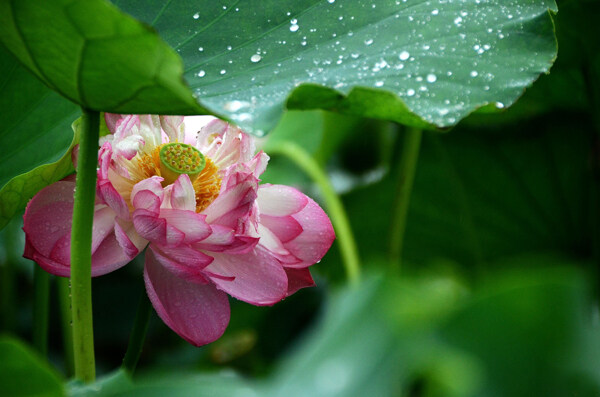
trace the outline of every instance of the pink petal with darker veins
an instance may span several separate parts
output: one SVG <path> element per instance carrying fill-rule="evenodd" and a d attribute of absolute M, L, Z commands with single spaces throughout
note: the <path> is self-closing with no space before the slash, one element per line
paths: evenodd
<path fill-rule="evenodd" d="M 287 268 L 286 267 L 285 271 L 288 277 L 288 287 L 287 296 L 291 295 L 300 289 L 315 286 L 314 281 L 308 269 L 308 268 L 297 269 Z"/>
<path fill-rule="evenodd" d="M 301 262 L 295 263 L 286 263 L 285 266 L 292 267 L 307 267 L 319 261 L 329 249 L 335 237 L 334 230 L 329 219 L 323 210 L 311 199 L 296 189 L 287 186 L 266 184 L 259 187 L 257 202 L 261 214 L 260 221 L 261 225 L 269 229 L 279 240 L 290 254 L 298 258 Z M 301 233 L 297 232 L 300 225 Z"/>
<path fill-rule="evenodd" d="M 24 230 L 26 234 L 26 247 L 24 256 L 37 262 L 47 271 L 58 276 L 70 276 L 70 260 L 71 228 L 75 182 L 69 179 L 60 181 L 41 190 L 28 204 L 24 218 Z M 92 236 L 92 276 L 98 276 L 114 270 L 126 264 L 134 257 L 132 248 L 125 250 L 119 243 L 115 226 L 116 213 L 109 207 L 102 206 L 94 212 L 94 232 Z M 138 252 L 146 243 L 142 240 L 136 239 L 136 248 Z"/>
<path fill-rule="evenodd" d="M 130 218 L 129 207 L 124 199 L 117 191 L 109 180 L 104 180 L 102 181 L 98 181 L 97 188 L 97 195 L 101 200 L 115 211 L 120 218 L 127 220 Z"/>
<path fill-rule="evenodd" d="M 192 184 L 188 175 L 183 173 L 173 184 L 171 188 L 171 192 L 170 203 L 172 208 L 177 209 L 184 210 L 195 211 L 196 207 L 196 203 L 195 192 Z"/>
<path fill-rule="evenodd" d="M 199 252 L 188 246 L 182 246 L 174 248 L 153 244 L 149 247 L 152 249 L 156 259 L 167 269 L 178 277 L 186 280 L 192 282 L 205 284 L 209 282 L 208 278 L 204 274 L 202 270 L 213 261 L 213 258 L 203 253 Z"/>
<path fill-rule="evenodd" d="M 206 267 L 206 271 L 225 277 L 235 277 L 234 281 L 228 281 L 215 277 L 210 278 L 219 288 L 236 298 L 255 305 L 272 305 L 285 297 L 287 292 L 287 276 L 278 260 L 265 249 L 259 245 L 250 252 L 238 255 L 232 254 L 210 253 L 215 259 L 210 265 Z"/>
<path fill-rule="evenodd" d="M 184 339 L 195 346 L 201 346 L 213 342 L 223 334 L 228 324 L 230 316 L 230 309 L 227 295 L 223 292 L 218 290 L 211 284 L 201 284 L 190 282 L 178 277 L 162 266 L 151 249 L 147 251 L 144 278 L 148 295 L 157 313 L 167 325 Z"/>
<path fill-rule="evenodd" d="M 205 222 L 206 215 L 201 214 L 191 211 L 171 209 L 160 209 L 160 217 L 166 220 L 167 224 L 175 228 L 183 233 L 184 237 L 183 241 L 187 244 L 195 243 L 208 237 L 211 233 L 211 227 Z"/>

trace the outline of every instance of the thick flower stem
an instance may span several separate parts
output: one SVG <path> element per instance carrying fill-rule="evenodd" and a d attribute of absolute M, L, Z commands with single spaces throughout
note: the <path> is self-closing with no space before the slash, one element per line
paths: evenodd
<path fill-rule="evenodd" d="M 70 280 L 67 278 L 57 276 L 56 281 L 57 286 L 62 329 L 65 373 L 67 377 L 71 377 L 74 373 L 73 338 L 71 304 L 71 293 L 69 284 Z"/>
<path fill-rule="evenodd" d="M 152 306 L 146 294 L 146 290 L 143 290 L 138 307 L 134 324 L 130 337 L 127 351 L 123 360 L 122 368 L 129 372 L 131 375 L 134 372 L 142 351 L 152 311 Z"/>
<path fill-rule="evenodd" d="M 47 354 L 48 330 L 49 308 L 50 284 L 50 274 L 45 271 L 38 265 L 34 265 L 34 293 L 33 316 L 33 345 L 44 358 Z"/>
<path fill-rule="evenodd" d="M 335 192 L 327 176 L 314 159 L 301 147 L 291 142 L 280 142 L 268 152 L 272 154 L 281 154 L 286 156 L 290 159 L 310 177 L 320 188 L 324 198 L 326 206 L 332 221 L 340 248 L 348 280 L 355 285 L 360 281 L 360 265 L 357 247 L 355 241 L 346 212 L 340 198 Z"/>
<path fill-rule="evenodd" d="M 93 333 L 91 287 L 91 253 L 92 231 L 96 186 L 96 174 L 99 132 L 99 112 L 83 109 L 82 133 L 80 138 L 75 197 L 73 213 L 73 223 L 71 237 L 71 270 L 73 337 L 73 347 L 76 378 L 87 383 L 95 380 L 95 367 Z"/>
<path fill-rule="evenodd" d="M 404 137 L 400 161 L 396 173 L 398 182 L 393 210 L 392 221 L 390 232 L 390 249 L 389 254 L 390 263 L 394 270 L 399 272 L 401 265 L 401 261 L 406 222 L 412 188 L 420 147 L 422 135 L 422 130 L 415 128 L 407 128 L 404 134 Z"/>

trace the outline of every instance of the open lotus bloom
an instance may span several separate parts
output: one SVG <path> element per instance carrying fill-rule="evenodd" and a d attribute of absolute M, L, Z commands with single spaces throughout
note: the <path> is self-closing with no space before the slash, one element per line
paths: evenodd
<path fill-rule="evenodd" d="M 235 127 L 216 119 L 197 132 L 185 130 L 184 117 L 166 116 L 106 115 L 106 121 L 111 133 L 100 140 L 98 175 L 92 246 L 92 276 L 100 276 L 124 266 L 146 247 L 144 277 L 148 295 L 155 309 L 164 322 L 184 339 L 197 346 L 212 342 L 222 335 L 229 321 L 230 312 L 227 294 L 254 305 L 272 305 L 301 288 L 315 285 L 307 267 L 321 260 L 335 238 L 330 219 L 312 199 L 292 187 L 259 183 L 259 177 L 266 168 L 268 156 L 261 151 L 255 154 L 253 138 Z M 74 198 L 75 178 L 69 176 L 39 192 L 28 204 L 24 219 L 26 238 L 25 257 L 33 260 L 52 274 L 68 277 L 70 273 L 71 222 Z"/>

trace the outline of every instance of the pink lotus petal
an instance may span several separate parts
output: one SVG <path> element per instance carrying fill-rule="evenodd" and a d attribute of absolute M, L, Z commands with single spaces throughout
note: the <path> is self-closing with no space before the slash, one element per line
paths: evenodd
<path fill-rule="evenodd" d="M 31 249 L 44 257 L 48 257 L 53 248 L 59 240 L 66 234 L 70 235 L 75 183 L 67 181 L 59 181 L 43 189 L 28 203 L 24 217 L 24 230 L 31 245 Z"/>
<path fill-rule="evenodd" d="M 117 222 L 115 222 L 114 231 L 116 240 L 126 256 L 133 258 L 139 253 L 139 250 L 135 243 L 133 242 L 123 227 Z"/>
<path fill-rule="evenodd" d="M 300 289 L 308 287 L 311 287 L 315 285 L 314 281 L 310 273 L 308 268 L 297 269 L 285 268 L 286 273 L 288 278 L 288 287 L 287 296 L 291 295 Z"/>
<path fill-rule="evenodd" d="M 69 179 L 60 181 L 41 190 L 28 204 L 24 218 L 24 228 L 26 235 L 26 247 L 24 256 L 37 262 L 48 272 L 61 276 L 70 276 L 70 250 L 73 203 L 74 181 Z M 127 251 L 123 249 L 117 240 L 115 229 L 115 223 L 116 213 L 109 207 L 100 204 L 94 215 L 94 232 L 92 236 L 92 276 L 105 274 L 126 264 L 133 258 L 131 250 Z M 137 247 L 138 251 L 143 248 L 144 242 L 141 246 Z"/>
<path fill-rule="evenodd" d="M 184 234 L 184 243 L 189 244 L 197 242 L 207 238 L 211 233 L 211 227 L 205 222 L 206 215 L 197 213 L 193 211 L 170 209 L 161 209 L 160 213 L 160 217 L 166 220 L 167 224 L 175 228 Z"/>
<path fill-rule="evenodd" d="M 112 147 L 109 142 L 105 142 L 99 150 L 98 159 L 98 180 L 108 180 L 108 171 L 111 164 L 112 154 Z M 75 160 L 74 162 L 75 169 L 77 166 Z"/>
<path fill-rule="evenodd" d="M 287 293 L 287 276 L 277 259 L 260 246 L 256 246 L 254 250 L 248 253 L 239 255 L 216 253 L 210 253 L 215 259 L 205 270 L 214 274 L 227 277 L 235 277 L 234 281 L 226 281 L 216 277 L 210 277 L 218 288 L 239 299 L 255 305 L 271 305 L 283 299 Z"/>
<path fill-rule="evenodd" d="M 227 227 L 215 224 L 210 225 L 211 230 L 211 234 L 201 241 L 202 244 L 220 246 L 226 246 L 233 243 L 235 233 L 234 229 Z"/>
<path fill-rule="evenodd" d="M 135 134 L 134 135 L 130 135 L 120 140 L 115 142 L 115 153 L 117 156 L 121 156 L 130 161 L 139 151 L 143 146 L 145 142 L 142 136 Z"/>
<path fill-rule="evenodd" d="M 159 204 L 162 203 L 164 196 L 164 190 L 161 184 L 163 178 L 157 176 L 153 176 L 153 177 L 145 179 L 135 184 L 131 192 L 130 196 L 132 199 L 132 204 L 137 208 L 148 208 L 146 204 L 142 201 L 139 202 L 137 206 L 135 203 L 136 197 L 139 193 L 146 191 L 151 193 L 159 199 Z M 143 197 L 148 200 L 150 196 L 145 195 L 147 196 Z M 153 207 L 156 203 L 152 203 Z"/>
<path fill-rule="evenodd" d="M 188 175 L 182 174 L 171 186 L 171 194 L 170 203 L 173 208 L 183 210 L 195 211 L 196 207 L 196 203 L 195 192 L 192 184 Z"/>
<path fill-rule="evenodd" d="M 283 244 L 290 253 L 299 258 L 307 265 L 311 265 L 321 260 L 329 249 L 335 238 L 335 232 L 328 217 L 315 201 L 309 198 L 309 204 L 301 211 L 293 217 L 303 226 L 303 232 L 296 238 Z"/>
<path fill-rule="evenodd" d="M 166 232 L 165 236 L 161 240 L 169 247 L 176 247 L 183 243 L 185 238 L 185 234 L 181 231 L 173 226 L 167 223 L 166 226 Z M 163 220 L 163 218 L 160 219 Z M 153 240 L 156 241 L 158 240 Z"/>
<path fill-rule="evenodd" d="M 134 211 L 133 216 L 133 222 L 136 232 L 145 239 L 150 241 L 161 242 L 165 241 L 166 237 L 166 220 L 159 218 L 157 214 L 144 209 L 139 209 Z"/>
<path fill-rule="evenodd" d="M 161 127 L 164 131 L 168 137 L 170 142 L 183 142 L 184 136 L 184 131 L 182 127 L 182 124 L 184 120 L 184 116 L 160 116 L 159 118 Z"/>
<path fill-rule="evenodd" d="M 113 133 L 117 141 L 123 139 L 130 134 L 132 129 L 138 127 L 139 129 L 140 121 L 139 116 L 135 115 L 121 115 L 121 118 L 116 122 Z"/>
<path fill-rule="evenodd" d="M 280 185 L 263 184 L 259 188 L 257 201 L 258 201 L 261 214 L 280 217 L 297 213 L 307 205 L 309 198 L 298 190 L 288 186 Z"/>
<path fill-rule="evenodd" d="M 136 255 L 129 255 L 126 251 L 122 249 L 121 245 L 114 234 L 110 234 L 107 238 L 103 240 L 99 247 L 92 253 L 92 277 L 100 276 L 121 268 L 130 262 Z M 138 253 L 143 248 L 143 245 L 137 248 Z"/>
<path fill-rule="evenodd" d="M 116 131 L 116 127 L 118 122 L 123 116 L 119 114 L 105 113 L 104 116 L 106 124 L 110 132 L 113 133 Z"/>
<path fill-rule="evenodd" d="M 200 346 L 213 342 L 223 334 L 229 322 L 230 312 L 228 298 L 226 294 L 218 290 L 211 284 L 203 284 L 191 283 L 176 276 L 164 268 L 157 260 L 152 250 L 148 250 L 146 257 L 146 263 L 144 273 L 144 278 L 148 295 L 157 313 L 167 325 L 184 339 L 195 346 Z"/>
<path fill-rule="evenodd" d="M 114 232 L 114 229 L 116 214 L 110 207 L 103 207 L 95 210 L 93 220 L 92 248 L 92 252 L 95 252 L 104 239 L 110 234 Z"/>
<path fill-rule="evenodd" d="M 282 243 L 286 243 L 296 238 L 302 233 L 303 229 L 299 222 L 291 216 L 277 217 L 266 215 L 261 213 L 260 219 L 260 223 L 274 233 Z"/>
<path fill-rule="evenodd" d="M 263 225 L 260 224 L 258 230 L 260 237 L 259 243 L 273 254 L 277 256 L 282 256 L 289 255 L 289 251 L 287 250 L 279 239 L 273 232 Z"/>
<path fill-rule="evenodd" d="M 255 150 L 253 139 L 238 128 L 223 121 L 217 119 L 212 121 L 202 128 L 198 135 L 197 142 L 197 146 L 220 168 L 224 169 L 233 165 L 246 162 L 250 160 L 254 154 Z"/>
<path fill-rule="evenodd" d="M 139 211 L 143 210 L 153 214 L 157 217 L 160 211 L 161 198 L 152 192 L 148 190 L 144 190 L 135 194 L 132 202 L 135 209 L 134 212 Z"/>
<path fill-rule="evenodd" d="M 292 256 L 299 258 L 299 262 L 293 264 L 286 260 L 285 267 L 306 267 L 318 262 L 327 252 L 335 238 L 335 234 L 329 219 L 322 209 L 312 200 L 294 188 L 278 185 L 268 185 L 260 187 L 257 202 L 261 215 L 260 222 L 276 236 Z M 297 234 L 297 225 L 301 226 L 302 232 Z M 306 203 L 302 208 L 298 208 L 302 202 Z M 298 225 L 291 221 L 290 216 Z"/>
<path fill-rule="evenodd" d="M 127 221 L 130 217 L 129 207 L 124 199 L 113 186 L 109 180 L 98 181 L 97 188 L 97 196 L 105 203 L 116 212 L 119 217 Z"/>
<path fill-rule="evenodd" d="M 207 216 L 207 222 L 213 224 L 213 223 L 237 229 L 238 221 L 248 215 L 252 205 L 256 198 L 257 180 L 253 177 L 247 177 L 240 182 L 228 189 L 224 190 L 222 189 L 220 195 L 203 211 Z"/>
<path fill-rule="evenodd" d="M 157 260 L 167 269 L 177 276 L 191 282 L 206 284 L 210 281 L 204 275 L 202 270 L 212 262 L 213 258 L 188 246 L 180 246 L 176 248 L 171 248 L 164 246 L 160 246 L 153 244 L 150 248 L 154 253 Z"/>

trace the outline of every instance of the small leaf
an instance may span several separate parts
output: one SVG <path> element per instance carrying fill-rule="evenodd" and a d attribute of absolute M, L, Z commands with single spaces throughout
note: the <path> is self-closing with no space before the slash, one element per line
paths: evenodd
<path fill-rule="evenodd" d="M 28 201 L 41 189 L 61 179 L 74 171 L 71 156 L 71 150 L 78 141 L 78 119 L 73 124 L 73 130 L 75 134 L 69 147 L 62 157 L 58 161 L 51 163 L 42 165 L 28 172 L 15 177 L 0 189 L 0 229 L 6 225 L 13 216 L 23 209 Z"/>
<path fill-rule="evenodd" d="M 189 114 L 206 112 L 197 103 L 183 81 L 181 60 L 153 30 L 122 13 L 108 2 L 103 0 L 65 0 L 46 2 L 31 0 L 5 1 L 0 4 L 0 39 L 9 50 L 41 80 L 50 87 L 81 106 L 96 110 L 109 111 L 116 113 L 140 113 Z"/>
<path fill-rule="evenodd" d="M 65 395 L 62 381 L 60 377 L 45 361 L 29 348 L 18 340 L 8 337 L 0 337 L 0 387 L 0 395 L 14 397 L 59 397 Z"/>

